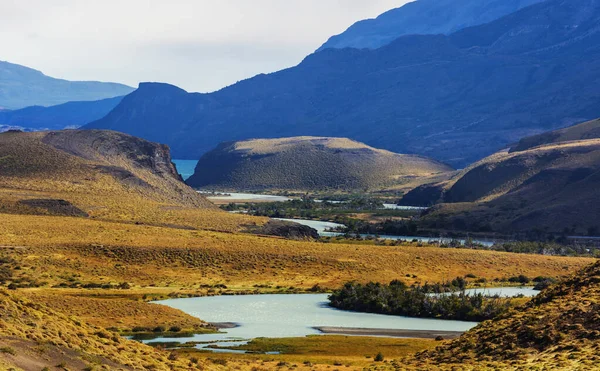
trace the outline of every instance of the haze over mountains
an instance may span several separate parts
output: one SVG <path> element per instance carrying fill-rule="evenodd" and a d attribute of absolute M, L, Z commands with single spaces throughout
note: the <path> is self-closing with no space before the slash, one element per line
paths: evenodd
<path fill-rule="evenodd" d="M 107 114 L 120 102 L 123 97 L 115 97 L 94 101 L 88 101 L 70 102 L 50 107 L 34 106 L 12 111 L 8 110 L 0 111 L 0 132 L 3 127 L 8 129 L 33 130 L 58 130 L 68 128 L 76 128 L 103 117 Z"/>
<path fill-rule="evenodd" d="M 346 136 L 373 146 L 401 153 L 413 153 L 428 156 L 457 167 L 463 167 L 527 136 L 600 116 L 600 94 L 597 88 L 600 82 L 600 35 L 597 25 L 600 20 L 599 0 L 549 0 L 521 10 L 491 23 L 461 30 L 451 35 L 415 35 L 402 37 L 390 44 L 375 50 L 327 49 L 306 58 L 299 66 L 268 75 L 260 75 L 211 94 L 189 94 L 178 88 L 164 84 L 142 84 L 103 119 L 90 124 L 87 128 L 112 129 L 171 145 L 175 158 L 196 159 L 219 143 L 258 137 L 269 138 L 288 136 Z"/>
<path fill-rule="evenodd" d="M 346 191 L 371 189 L 398 184 L 407 179 L 451 171 L 450 167 L 430 159 L 412 155 L 403 155 L 373 148 L 345 138 L 294 137 L 277 139 L 261 139 L 224 143 L 204 155 L 200 160 L 192 177 L 187 180 L 188 184 L 195 187 L 210 188 L 221 190 L 301 190 L 305 191 L 342 190 Z"/>
<path fill-rule="evenodd" d="M 461 29 L 490 22 L 530 5 L 541 2 L 545 0 L 419 0 L 407 4 L 399 8 L 393 9 L 375 18 L 357 22 L 341 34 L 333 36 L 317 50 L 319 51 L 329 48 L 355 48 L 360 49 L 365 48 L 374 49 L 388 44 L 401 36 L 413 34 L 450 34 Z"/>
<path fill-rule="evenodd" d="M 128 86 L 120 84 L 89 81 L 79 81 L 75 82 L 53 78 L 45 75 L 41 72 L 30 68 L 6 62 L 0 60 L 0 108 L 13 110 L 31 106 L 48 106 L 57 105 L 72 101 L 92 101 L 121 96 L 129 93 L 135 89 Z"/>

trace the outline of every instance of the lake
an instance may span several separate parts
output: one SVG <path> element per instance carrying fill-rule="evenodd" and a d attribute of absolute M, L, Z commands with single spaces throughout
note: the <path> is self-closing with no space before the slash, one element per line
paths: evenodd
<path fill-rule="evenodd" d="M 157 303 L 181 310 L 186 313 L 212 323 L 234 322 L 240 327 L 223 330 L 227 333 L 197 335 L 183 338 L 158 338 L 147 342 L 209 342 L 198 347 L 204 347 L 226 341 L 234 341 L 247 340 L 259 337 L 277 338 L 290 337 L 302 337 L 320 332 L 312 327 L 338 327 L 384 329 L 449 331 L 467 331 L 478 324 L 471 322 L 413 318 L 343 311 L 328 307 L 327 294 L 294 294 L 292 295 L 267 295 L 221 296 L 165 300 Z"/>
<path fill-rule="evenodd" d="M 183 160 L 176 159 L 171 161 L 176 165 L 178 172 L 182 177 L 185 181 L 186 180 L 194 174 L 195 168 L 198 162 L 197 160 Z"/>
<path fill-rule="evenodd" d="M 328 306 L 328 294 L 298 294 L 286 295 L 272 295 L 220 296 L 164 300 L 156 303 L 178 309 L 188 314 L 212 323 L 235 323 L 239 326 L 214 334 L 204 334 L 185 337 L 170 338 L 166 337 L 146 341 L 147 343 L 158 342 L 203 342 L 196 347 L 203 348 L 210 346 L 232 346 L 245 344 L 249 340 L 260 337 L 274 338 L 301 337 L 322 333 L 314 327 L 358 328 L 404 330 L 449 331 L 464 332 L 476 326 L 476 322 L 416 318 L 344 311 L 339 310 Z M 533 296 L 539 293 L 529 288 L 486 288 L 486 293 L 513 296 L 521 293 Z M 465 290 L 470 293 L 477 293 L 479 289 Z"/>

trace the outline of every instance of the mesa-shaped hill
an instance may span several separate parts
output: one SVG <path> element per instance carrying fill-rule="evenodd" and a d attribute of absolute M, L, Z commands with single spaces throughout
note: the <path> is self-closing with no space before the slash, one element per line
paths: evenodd
<path fill-rule="evenodd" d="M 7 62 L 0 61 L 0 108 L 13 110 L 33 106 L 51 106 L 73 101 L 92 101 L 121 96 L 128 94 L 135 89 L 122 84 L 87 81 L 70 81 L 48 77 L 41 72 L 30 68 Z"/>
<path fill-rule="evenodd" d="M 228 190 L 265 190 L 269 189 L 302 190 L 324 190 L 328 189 L 347 190 L 375 189 L 400 183 L 404 179 L 451 171 L 450 167 L 436 161 L 415 155 L 404 155 L 373 148 L 361 143 L 344 138 L 306 137 L 294 137 L 275 139 L 256 139 L 222 144 L 202 157 L 198 163 L 194 175 L 186 181 L 192 187 Z"/>
<path fill-rule="evenodd" d="M 330 48 L 372 48 L 379 48 L 404 35 L 417 34 L 423 35 L 450 34 L 461 29 L 490 22 L 530 5 L 543 1 L 543 0 L 437 0 L 418 0 L 384 13 L 374 19 L 363 20 L 354 24 L 341 34 L 331 37 L 318 51 Z"/>
<path fill-rule="evenodd" d="M 423 218 L 424 222 L 432 227 L 468 230 L 494 231 L 504 233 L 538 231 L 553 233 L 567 233 L 571 235 L 597 235 L 600 231 L 600 186 L 600 138 L 541 145 L 527 150 L 510 153 L 506 151 L 495 154 L 473 165 L 446 182 L 419 187 L 406 195 L 402 203 L 442 204 L 435 207 Z"/>
<path fill-rule="evenodd" d="M 415 357 L 422 363 L 421 369 L 428 369 L 432 366 L 448 369 L 453 365 L 460 365 L 460 369 L 522 369 L 587 370 L 598 369 L 598 353 L 600 345 L 600 264 L 596 263 L 561 283 L 544 291 L 525 305 L 490 321 L 484 322 L 459 338 L 439 347 L 435 350 L 422 353 Z"/>
<path fill-rule="evenodd" d="M 190 94 L 178 88 L 162 84 L 144 84 L 127 96 L 108 116 L 85 127 L 116 130 L 168 144 L 177 158 L 196 159 L 222 142 L 262 138 L 305 136 L 345 137 L 398 153 L 414 153 L 433 158 L 456 167 L 462 167 L 492 154 L 525 137 L 580 122 L 600 116 L 598 90 L 600 76 L 600 0 L 549 0 L 525 8 L 490 23 L 464 29 L 450 35 L 406 35 L 379 49 L 327 49 L 309 56 L 299 66 L 271 74 L 258 76 L 210 94 Z"/>
<path fill-rule="evenodd" d="M 0 131 L 2 131 L 2 127 L 17 128 L 26 131 L 73 129 L 84 125 L 92 121 L 102 118 L 112 110 L 121 101 L 122 97 L 117 97 L 94 101 L 70 102 L 50 107 L 34 106 L 12 111 L 0 111 Z"/>
<path fill-rule="evenodd" d="M 88 217 L 100 220 L 194 229 L 237 230 L 243 218 L 236 218 L 221 211 L 183 182 L 171 160 L 169 147 L 116 132 L 67 130 L 59 131 L 26 133 L 20 132 L 8 132 L 0 134 L 0 213 Z"/>

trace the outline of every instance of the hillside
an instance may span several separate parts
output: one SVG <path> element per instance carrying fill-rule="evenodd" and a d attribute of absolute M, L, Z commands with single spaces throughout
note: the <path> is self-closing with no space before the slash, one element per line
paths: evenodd
<path fill-rule="evenodd" d="M 342 33 L 332 37 L 317 50 L 319 51 L 329 48 L 367 48 L 374 49 L 383 46 L 404 35 L 419 34 L 423 35 L 450 34 L 461 29 L 490 22 L 530 5 L 543 1 L 543 0 L 448 0 L 418 0 L 382 14 L 375 19 L 369 19 L 357 22 Z"/>
<path fill-rule="evenodd" d="M 218 210 L 212 204 L 182 182 L 171 160 L 168 147 L 119 133 L 106 131 L 67 131 L 26 133 L 18 132 L 7 132 L 0 135 L 0 213 L 77 216 L 105 220 L 196 228 L 203 227 L 223 230 L 238 229 L 244 218 L 236 218 Z"/>
<path fill-rule="evenodd" d="M 524 137 L 600 116 L 597 87 L 600 83 L 600 32 L 596 26 L 600 20 L 600 0 L 550 0 L 526 8 L 488 24 L 467 28 L 450 35 L 417 35 L 401 37 L 389 45 L 373 50 L 327 49 L 309 56 L 299 66 L 268 75 L 260 75 L 211 94 L 191 94 L 172 86 L 161 84 L 142 84 L 103 119 L 90 124 L 87 128 L 111 129 L 168 144 L 177 158 L 196 159 L 222 142 L 261 138 L 301 136 L 343 136 L 376 147 L 399 153 L 413 153 L 433 158 L 456 167 L 462 167 L 491 154 Z"/>
<path fill-rule="evenodd" d="M 76 128 L 103 117 L 111 111 L 121 101 L 122 97 L 116 97 L 96 101 L 70 102 L 50 107 L 34 106 L 12 111 L 0 111 L 0 131 L 3 126 L 13 128 L 18 128 L 25 131 L 44 130 L 59 130 L 67 128 Z"/>
<path fill-rule="evenodd" d="M 439 347 L 435 350 L 422 353 L 416 357 L 424 368 L 431 365 L 450 368 L 452 364 L 467 368 L 476 367 L 489 367 L 489 369 L 520 369 L 589 370 L 598 368 L 598 353 L 600 330 L 600 319 L 598 315 L 600 296 L 600 264 L 597 263 L 574 275 L 569 279 L 545 291 L 525 305 L 495 319 L 483 323 L 459 338 Z"/>
<path fill-rule="evenodd" d="M 41 72 L 30 68 L 7 62 L 0 61 L 0 108 L 11 109 L 18 109 L 31 106 L 50 106 L 57 105 L 72 101 L 92 101 L 121 96 L 130 93 L 133 88 L 120 84 L 89 81 L 70 81 L 53 78 L 45 75 Z"/>
<path fill-rule="evenodd" d="M 530 137 L 524 138 L 510 148 L 510 152 L 515 152 L 527 150 L 538 146 L 563 142 L 600 138 L 600 119 L 596 119 L 566 128 L 554 131 L 544 133 Z"/>
<path fill-rule="evenodd" d="M 187 370 L 191 369 L 187 361 L 181 360 L 169 359 L 169 353 L 132 341 L 127 340 L 102 328 L 83 323 L 75 317 L 66 315 L 55 311 L 42 304 L 21 298 L 2 289 L 0 293 L 0 306 L 3 314 L 0 319 L 2 334 L 0 338 L 0 368 L 6 370 L 39 370 L 52 368 L 78 370 L 99 368 L 114 370 Z"/>
<path fill-rule="evenodd" d="M 503 233 L 533 231 L 557 233 L 566 233 L 570 235 L 595 235 L 600 234 L 598 192 L 600 161 L 600 139 L 591 139 L 536 146 L 528 150 L 509 153 L 505 151 L 489 157 L 460 172 L 450 181 L 420 187 L 406 195 L 403 203 L 431 204 L 442 203 L 431 210 L 423 219 L 424 224 L 432 227 L 465 230 L 497 231 Z"/>
<path fill-rule="evenodd" d="M 397 154 L 373 148 L 345 138 L 302 137 L 275 139 L 258 139 L 221 144 L 216 149 L 205 154 L 199 161 L 194 174 L 187 182 L 191 186 L 201 188 L 211 188 L 223 190 L 263 190 L 267 189 L 308 190 L 312 191 L 330 189 L 355 190 L 374 189 L 400 183 L 406 179 L 450 171 L 449 167 L 436 161 L 418 156 Z"/>

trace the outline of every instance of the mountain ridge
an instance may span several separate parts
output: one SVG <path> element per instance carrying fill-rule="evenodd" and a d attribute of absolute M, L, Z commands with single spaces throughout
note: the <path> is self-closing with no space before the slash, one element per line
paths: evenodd
<path fill-rule="evenodd" d="M 123 84 L 93 81 L 71 81 L 50 77 L 35 69 L 4 61 L 0 61 L 0 107 L 13 110 L 33 106 L 52 106 L 74 101 L 93 101 L 125 95 L 135 90 Z"/>
<path fill-rule="evenodd" d="M 187 94 L 163 85 L 141 85 L 104 118 L 89 124 L 86 128 L 111 129 L 169 144 L 177 158 L 196 159 L 222 142 L 259 138 L 300 136 L 345 136 L 372 146 L 400 153 L 417 154 L 433 158 L 456 167 L 461 167 L 485 157 L 525 137 L 581 122 L 600 116 L 598 86 L 600 82 L 600 35 L 595 24 L 600 21 L 600 6 L 598 0 L 547 0 L 488 24 L 465 29 L 451 35 L 406 35 L 379 49 L 327 49 L 309 56 L 298 66 L 268 75 L 259 75 L 211 94 Z M 482 33 L 497 41 L 490 44 Z"/>
<path fill-rule="evenodd" d="M 415 34 L 429 35 L 438 34 L 450 34 L 461 29 L 490 22 L 528 6 L 545 0 L 465 0 L 461 1 L 451 0 L 416 0 L 408 3 L 401 7 L 390 10 L 373 19 L 363 20 L 355 23 L 342 33 L 332 37 L 316 51 L 321 51 L 328 48 L 366 48 L 373 49 L 381 47 L 404 35 Z"/>

